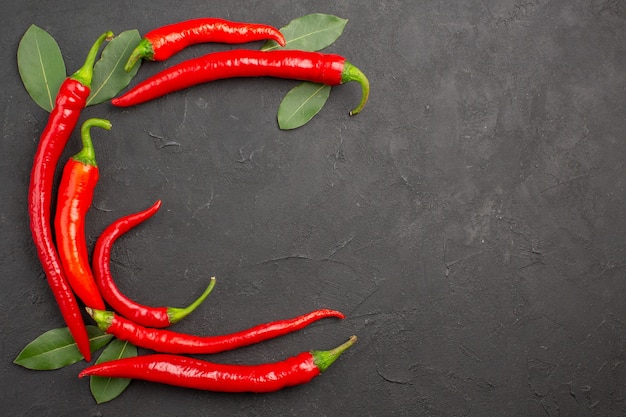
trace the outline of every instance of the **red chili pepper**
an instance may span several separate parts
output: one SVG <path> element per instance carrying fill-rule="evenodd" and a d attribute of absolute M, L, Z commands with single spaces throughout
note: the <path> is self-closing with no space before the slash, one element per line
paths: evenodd
<path fill-rule="evenodd" d="M 307 81 L 329 85 L 337 85 L 356 80 L 362 87 L 362 97 L 359 105 L 349 113 L 354 115 L 360 112 L 367 102 L 369 94 L 369 82 L 366 76 L 355 66 L 339 55 L 305 51 L 287 50 L 266 51 L 246 50 L 233 50 L 212 53 L 177 64 L 145 80 L 124 94 L 110 101 L 116 106 L 125 107 L 134 105 L 160 97 L 166 94 L 199 84 L 226 78 L 267 76 Z"/>
<path fill-rule="evenodd" d="M 200 43 L 214 42 L 230 44 L 238 44 L 261 40 L 273 40 L 282 46 L 286 45 L 285 39 L 278 29 L 268 25 L 236 22 L 215 18 L 198 18 L 164 26 L 146 33 L 131 55 L 125 66 L 126 72 L 130 71 L 137 61 L 142 58 L 154 61 L 164 61 L 188 46 Z"/>
<path fill-rule="evenodd" d="M 309 352 L 303 352 L 284 361 L 257 365 L 245 365 L 219 364 L 182 356 L 163 354 L 147 355 L 110 361 L 88 367 L 79 373 L 79 377 L 94 376 L 137 379 L 195 389 L 222 392 L 252 392 L 259 393 L 276 391 L 286 387 L 307 383 L 329 367 L 342 353 L 356 342 L 357 336 L 352 336 L 347 342 L 331 350 L 325 351 L 314 350 Z"/>
<path fill-rule="evenodd" d="M 96 286 L 90 266 L 85 235 L 85 217 L 92 203 L 94 190 L 99 178 L 99 172 L 90 133 L 91 127 L 99 127 L 110 131 L 111 124 L 108 120 L 100 119 L 89 119 L 83 123 L 81 128 L 82 150 L 71 158 L 65 165 L 58 192 L 58 197 L 55 221 L 55 232 L 58 251 L 66 275 L 71 287 L 79 298 L 89 307 L 94 308 L 105 309 L 105 304 Z"/>
<path fill-rule="evenodd" d="M 215 284 L 215 278 L 212 278 L 210 283 L 202 295 L 186 308 L 166 307 L 152 307 L 137 303 L 126 296 L 120 291 L 113 279 L 110 268 L 111 249 L 116 240 L 122 235 L 131 229 L 149 218 L 157 212 L 162 204 L 159 199 L 149 208 L 143 211 L 122 217 L 111 224 L 101 233 L 94 248 L 92 266 L 96 283 L 102 296 L 113 309 L 123 316 L 143 326 L 159 328 L 168 326 L 177 322 L 191 313 L 205 300 L 212 290 Z"/>
<path fill-rule="evenodd" d="M 266 323 L 238 332 L 226 335 L 214 336 L 198 336 L 180 333 L 168 330 L 143 327 L 110 311 L 95 310 L 87 308 L 88 312 L 102 330 L 121 340 L 128 341 L 137 346 L 163 353 L 182 354 L 211 354 L 239 348 L 288 334 L 301 329 L 320 319 L 334 317 L 344 319 L 344 315 L 338 311 L 326 309 L 315 310 L 307 314 L 285 320 Z"/>
<path fill-rule="evenodd" d="M 94 62 L 100 46 L 104 40 L 113 36 L 112 32 L 105 32 L 92 46 L 84 64 L 79 70 L 65 80 L 61 86 L 57 95 L 54 108 L 51 112 L 46 126 L 41 136 L 35 156 L 30 178 L 29 193 L 29 213 L 31 233 L 48 281 L 66 323 L 77 344 L 79 350 L 88 362 L 90 358 L 90 347 L 88 337 L 78 304 L 68 283 L 54 243 L 51 222 L 51 211 L 52 191 L 56 166 L 89 96 Z"/>

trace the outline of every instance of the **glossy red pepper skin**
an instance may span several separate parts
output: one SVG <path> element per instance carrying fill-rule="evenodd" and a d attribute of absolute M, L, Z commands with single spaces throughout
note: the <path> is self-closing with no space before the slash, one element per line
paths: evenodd
<path fill-rule="evenodd" d="M 55 106 L 50 115 L 48 123 L 40 139 L 31 174 L 29 190 L 29 204 L 30 226 L 33 239 L 49 285 L 54 295 L 63 317 L 80 351 L 86 360 L 90 360 L 89 340 L 78 304 L 65 275 L 59 256 L 55 247 L 50 219 L 51 215 L 52 188 L 55 169 L 71 133 L 78 121 L 81 112 L 90 93 L 90 89 L 74 79 L 67 79 L 62 85 L 57 96 Z"/>
<path fill-rule="evenodd" d="M 361 102 L 350 114 L 357 114 L 364 107 L 369 95 L 369 82 L 362 72 L 340 55 L 316 52 L 289 50 L 260 51 L 256 50 L 232 50 L 212 53 L 177 64 L 143 81 L 127 92 L 111 101 L 116 106 L 124 107 L 131 106 L 155 99 L 164 95 L 203 83 L 222 79 L 240 77 L 259 77 L 264 76 L 291 79 L 331 85 L 338 85 L 354 80 L 360 83 L 363 89 Z"/>
<path fill-rule="evenodd" d="M 307 314 L 289 319 L 261 324 L 251 328 L 231 334 L 216 336 L 199 336 L 180 333 L 168 330 L 143 327 L 112 312 L 88 309 L 90 314 L 101 329 L 121 340 L 128 341 L 136 346 L 153 350 L 157 352 L 176 354 L 212 354 L 235 349 L 257 343 L 298 331 L 314 322 L 324 318 L 345 318 L 343 314 L 337 311 L 328 309 L 315 310 Z"/>
<path fill-rule="evenodd" d="M 111 37 L 112 33 L 108 32 L 99 38 L 92 48 L 84 66 L 72 76 L 67 78 L 62 84 L 57 94 L 54 107 L 49 116 L 47 124 L 40 138 L 35 155 L 30 177 L 28 206 L 31 234 L 48 283 L 56 300 L 64 320 L 85 360 L 89 361 L 91 356 L 88 336 L 78 304 L 65 275 L 54 241 L 51 222 L 52 191 L 56 167 L 72 132 L 76 125 L 90 93 L 91 72 L 98 48 L 106 37 Z"/>
<path fill-rule="evenodd" d="M 277 391 L 283 388 L 307 383 L 324 371 L 349 347 L 356 341 L 356 335 L 342 345 L 329 351 L 316 351 L 304 352 L 280 362 L 255 365 L 243 365 L 219 364 L 183 356 L 164 354 L 156 354 L 116 360 L 91 366 L 79 373 L 79 377 L 92 375 L 104 377 L 127 378 L 137 379 L 195 389 L 220 392 L 249 392 L 260 393 Z"/>
<path fill-rule="evenodd" d="M 268 25 L 251 23 L 235 22 L 217 18 L 198 18 L 163 26 L 146 33 L 131 55 L 125 67 L 126 71 L 130 71 L 136 62 L 142 58 L 155 61 L 164 61 L 187 47 L 195 44 L 212 42 L 230 44 L 238 44 L 262 40 L 273 40 L 282 46 L 286 45 L 285 39 L 278 29 Z"/>
<path fill-rule="evenodd" d="M 71 287 L 76 294 L 89 308 L 105 309 L 105 305 L 96 285 L 91 271 L 85 235 L 85 217 L 92 204 L 94 191 L 99 178 L 99 170 L 96 162 L 89 131 L 92 126 L 102 127 L 108 130 L 111 126 L 109 121 L 101 119 L 90 119 L 83 124 L 81 131 L 83 142 L 83 149 L 66 163 L 58 190 L 58 198 L 55 219 L 55 230 L 57 247 L 64 270 Z"/>
<path fill-rule="evenodd" d="M 110 267 L 111 253 L 113 245 L 119 237 L 155 214 L 161 206 L 161 200 L 157 200 L 152 206 L 140 212 L 124 216 L 110 224 L 100 235 L 94 247 L 92 263 L 92 268 L 96 284 L 103 298 L 116 312 L 140 325 L 155 328 L 163 328 L 177 322 L 195 310 L 206 298 L 211 291 L 215 283 L 214 278 L 201 296 L 188 306 L 183 308 L 159 306 L 148 306 L 137 302 L 128 297 L 120 291 L 113 278 Z"/>

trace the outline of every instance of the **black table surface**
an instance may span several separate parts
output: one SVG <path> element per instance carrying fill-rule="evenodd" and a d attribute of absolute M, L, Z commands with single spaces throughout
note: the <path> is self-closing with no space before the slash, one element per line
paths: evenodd
<path fill-rule="evenodd" d="M 2 128 L 0 170 L 3 194 L 0 204 L 0 316 L 2 327 L 0 410 L 7 416 L 626 416 L 626 142 L 626 4 L 619 0 L 553 1 L 490 0 L 476 1 L 345 0 L 305 2 L 281 1 L 116 1 L 102 2 L 25 0 L 4 5 L 1 17 Z M 64 325 L 35 252 L 28 227 L 27 196 L 32 159 L 48 114 L 29 98 L 18 73 L 16 54 L 20 39 L 31 23 L 42 27 L 57 40 L 70 73 L 79 67 L 92 41 L 103 31 L 147 30 L 202 15 L 281 26 L 308 13 L 329 13 L 349 20 L 342 36 L 325 51 L 344 55 L 368 75 L 373 89 L 363 113 L 351 118 L 347 112 L 360 100 L 356 82 L 333 88 L 327 105 L 309 124 L 291 131 L 280 131 L 276 121 L 277 105 L 297 81 L 263 78 L 226 80 L 198 86 L 133 108 L 119 109 L 107 103 L 87 108 L 81 118 L 108 117 L 114 129 L 93 133 L 101 174 L 85 231 L 90 251 L 101 231 L 115 219 L 163 200 L 163 207 L 154 217 L 119 240 L 113 249 L 113 272 L 122 291 L 145 304 L 183 306 L 200 293 L 212 275 L 218 280 L 207 302 L 173 329 L 194 334 L 223 334 L 319 308 L 341 309 L 347 318 L 323 320 L 299 332 L 260 344 L 205 358 L 216 362 L 249 364 L 278 361 L 308 349 L 330 349 L 354 334 L 360 339 L 330 369 L 310 383 L 269 394 L 212 393 L 134 380 L 118 399 L 98 405 L 89 393 L 89 380 L 76 378 L 85 361 L 54 371 L 32 371 L 11 363 L 23 347 L 44 332 Z M 214 45 L 193 46 L 165 63 L 145 63 L 132 84 L 177 61 L 232 46 Z M 74 132 L 62 160 L 79 150 L 79 136 Z"/>

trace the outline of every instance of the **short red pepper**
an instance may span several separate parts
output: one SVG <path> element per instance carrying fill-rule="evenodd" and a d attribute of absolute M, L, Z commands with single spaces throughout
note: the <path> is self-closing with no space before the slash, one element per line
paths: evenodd
<path fill-rule="evenodd" d="M 87 308 L 88 312 L 96 322 L 100 329 L 122 340 L 128 341 L 134 345 L 163 353 L 188 354 L 211 354 L 231 350 L 250 345 L 288 334 L 299 330 L 322 318 L 337 318 L 344 319 L 344 315 L 338 311 L 326 309 L 315 310 L 309 313 L 289 319 L 261 324 L 243 331 L 219 336 L 199 336 L 181 333 L 168 330 L 143 327 L 112 312 L 92 309 Z"/>
<path fill-rule="evenodd" d="M 257 365 L 245 365 L 219 364 L 183 356 L 164 354 L 147 355 L 110 361 L 88 367 L 79 373 L 79 377 L 94 376 L 137 379 L 195 389 L 222 392 L 252 392 L 259 393 L 276 391 L 286 387 L 307 383 L 324 371 L 347 349 L 356 342 L 357 336 L 352 336 L 347 342 L 331 350 L 325 351 L 315 350 L 301 353 L 283 361 Z"/>
<path fill-rule="evenodd" d="M 81 128 L 82 150 L 71 158 L 65 165 L 58 192 L 57 208 L 55 218 L 55 229 L 57 246 L 64 270 L 71 287 L 79 298 L 89 307 L 93 308 L 104 309 L 105 305 L 94 280 L 90 265 L 85 235 L 85 217 L 92 204 L 94 191 L 99 178 L 99 172 L 90 133 L 91 127 L 98 127 L 108 130 L 112 127 L 108 120 L 91 118 L 84 122 Z"/>

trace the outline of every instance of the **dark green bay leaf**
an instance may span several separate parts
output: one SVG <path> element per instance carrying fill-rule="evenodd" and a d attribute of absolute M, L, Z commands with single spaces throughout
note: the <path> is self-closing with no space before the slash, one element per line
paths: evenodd
<path fill-rule="evenodd" d="M 27 345 L 20 353 L 14 361 L 14 363 L 33 370 L 52 370 L 61 368 L 77 362 L 83 359 L 82 355 L 79 351 L 75 342 L 67 327 L 50 330 L 41 335 Z M 97 326 L 89 325 L 87 328 L 92 352 L 98 350 L 109 342 L 114 336 L 102 332 Z"/>
<path fill-rule="evenodd" d="M 121 33 L 108 43 L 102 52 L 101 57 L 95 64 L 90 96 L 87 101 L 87 106 L 98 104 L 106 101 L 114 97 L 127 86 L 140 68 L 140 64 L 134 66 L 130 72 L 124 71 L 124 66 L 130 55 L 141 39 L 138 30 L 129 30 Z"/>
<path fill-rule="evenodd" d="M 293 20 L 287 25 L 280 29 L 286 40 L 286 46 L 282 47 L 274 41 L 269 41 L 260 49 L 265 51 L 281 49 L 303 50 L 310 51 L 318 51 L 327 47 L 333 43 L 343 32 L 348 20 L 333 15 L 318 13 L 306 15 Z"/>
<path fill-rule="evenodd" d="M 297 128 L 305 124 L 321 110 L 328 98 L 331 90 L 331 86 L 315 83 L 305 82 L 290 90 L 283 99 L 278 110 L 278 122 L 280 129 L 287 130 Z"/>
<path fill-rule="evenodd" d="M 92 376 L 90 378 L 90 390 L 97 403 L 103 403 L 112 400 L 121 394 L 127 387 L 130 383 L 132 379 L 122 378 L 115 378 Z M 96 361 L 97 364 L 113 360 L 137 356 L 137 347 L 125 341 L 115 339 L 109 344 Z"/>
<path fill-rule="evenodd" d="M 18 69 L 24 86 L 33 100 L 41 107 L 49 112 L 53 109 L 57 93 L 66 76 L 66 67 L 59 46 L 52 36 L 42 29 L 35 25 L 31 25 L 22 38 L 19 44 L 17 54 Z"/>

